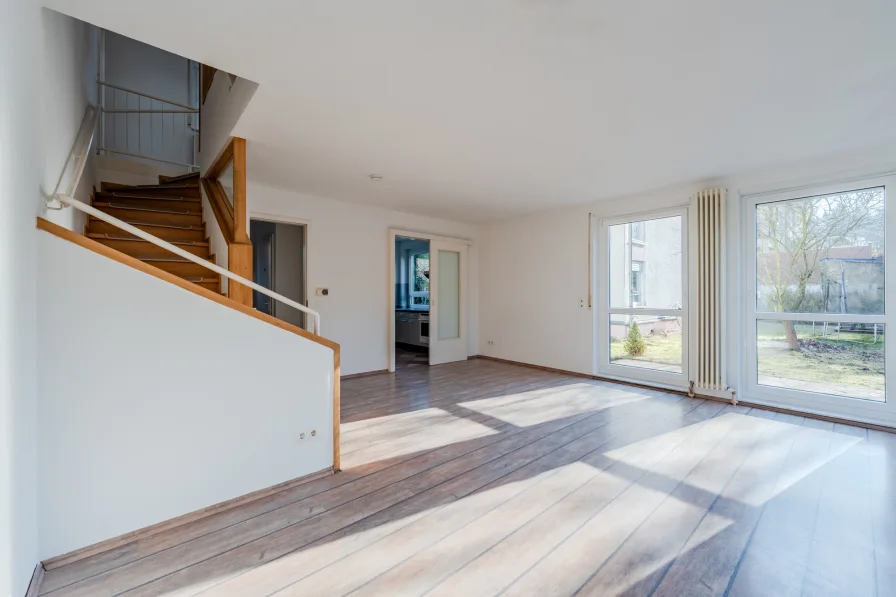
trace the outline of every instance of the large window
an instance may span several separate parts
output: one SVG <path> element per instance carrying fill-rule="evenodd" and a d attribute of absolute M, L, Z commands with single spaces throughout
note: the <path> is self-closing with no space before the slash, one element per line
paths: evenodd
<path fill-rule="evenodd" d="M 410 255 L 410 296 L 412 305 L 429 305 L 430 271 L 428 253 L 418 253 Z"/>
<path fill-rule="evenodd" d="M 893 235 L 886 207 L 887 179 L 800 192 L 791 192 L 749 199 L 746 203 L 752 256 L 749 274 L 754 296 L 748 303 L 748 386 L 758 397 L 839 414 L 872 418 L 888 411 L 886 391 L 888 317 L 893 311 L 888 308 L 886 262 L 888 237 Z"/>
<path fill-rule="evenodd" d="M 619 378 L 659 382 L 683 387 L 687 385 L 686 272 L 686 209 L 678 209 L 653 215 L 602 221 L 597 246 L 600 269 L 598 296 L 598 370 L 601 374 Z"/>

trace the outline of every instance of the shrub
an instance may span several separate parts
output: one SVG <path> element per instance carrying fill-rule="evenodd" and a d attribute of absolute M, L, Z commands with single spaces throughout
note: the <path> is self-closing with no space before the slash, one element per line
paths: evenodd
<path fill-rule="evenodd" d="M 624 344 L 624 348 L 627 354 L 631 356 L 640 356 L 644 354 L 646 347 L 644 340 L 637 322 L 632 322 Z"/>

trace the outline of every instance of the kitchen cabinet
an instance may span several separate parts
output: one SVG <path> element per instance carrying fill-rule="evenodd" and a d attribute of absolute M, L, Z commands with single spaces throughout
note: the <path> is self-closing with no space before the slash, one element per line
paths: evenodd
<path fill-rule="evenodd" d="M 405 311 L 395 311 L 395 341 L 398 343 L 408 344 L 418 346 L 426 346 L 426 343 L 421 341 L 421 315 L 429 315 L 425 312 Z"/>

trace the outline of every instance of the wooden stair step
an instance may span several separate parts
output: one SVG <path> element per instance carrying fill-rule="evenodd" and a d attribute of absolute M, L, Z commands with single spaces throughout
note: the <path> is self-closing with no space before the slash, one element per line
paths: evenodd
<path fill-rule="evenodd" d="M 104 193 L 115 193 L 119 194 L 123 193 L 148 197 L 178 197 L 194 199 L 201 199 L 201 192 L 199 186 L 191 184 L 151 185 L 123 185 L 116 183 L 102 182 L 100 190 Z"/>
<path fill-rule="evenodd" d="M 125 237 L 123 232 L 119 231 L 120 234 L 99 234 L 87 232 L 88 237 L 114 249 L 139 259 L 149 258 L 177 257 L 174 254 L 150 242 L 139 239 Z M 203 258 L 208 258 L 210 254 L 208 242 L 175 242 L 171 243 L 181 249 Z"/>
<path fill-rule="evenodd" d="M 199 175 L 198 171 L 193 173 L 171 177 L 163 175 L 159 175 L 159 185 L 165 185 L 181 183 L 188 184 L 199 184 Z"/>
<path fill-rule="evenodd" d="M 176 241 L 203 241 L 205 237 L 205 226 L 198 226 L 176 227 L 137 222 L 127 222 L 138 228 L 161 239 L 169 242 Z M 91 216 L 88 223 L 88 232 L 113 236 L 118 236 L 132 238 L 131 234 L 111 224 Z"/>
<path fill-rule="evenodd" d="M 94 203 L 113 203 L 119 206 L 130 208 L 140 208 L 167 211 L 178 211 L 198 214 L 202 214 L 202 204 L 200 200 L 190 198 L 184 199 L 174 199 L 161 197 L 145 198 L 130 197 L 123 195 L 103 192 L 95 193 L 94 199 Z"/>
<path fill-rule="evenodd" d="M 158 268 L 180 277 L 216 279 L 221 276 L 202 266 L 175 256 L 171 258 L 157 259 L 143 259 L 143 261 Z M 209 258 L 212 263 L 213 259 Z"/>
<path fill-rule="evenodd" d="M 202 214 L 188 211 L 189 210 L 135 208 L 114 202 L 95 202 L 92 206 L 127 223 L 138 222 L 153 224 L 185 226 L 190 225 L 203 226 Z"/>

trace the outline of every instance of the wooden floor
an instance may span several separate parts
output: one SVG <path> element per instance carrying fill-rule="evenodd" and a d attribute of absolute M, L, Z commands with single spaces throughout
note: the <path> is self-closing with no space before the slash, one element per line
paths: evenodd
<path fill-rule="evenodd" d="M 403 595 L 453 596 L 639 595 L 678 596 L 896 595 L 896 436 L 844 426 L 480 360 L 434 367 L 411 363 L 398 374 L 346 380 L 343 384 L 343 473 L 310 481 L 283 492 L 81 561 L 47 571 L 41 593 L 58 597 L 175 595 L 234 596 Z"/>

